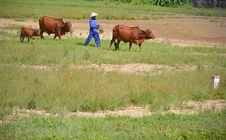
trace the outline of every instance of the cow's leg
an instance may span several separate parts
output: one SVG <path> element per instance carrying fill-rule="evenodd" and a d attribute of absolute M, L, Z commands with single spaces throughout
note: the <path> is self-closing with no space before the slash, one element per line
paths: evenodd
<path fill-rule="evenodd" d="M 122 40 L 117 39 L 116 50 L 119 50 L 119 45 L 121 41 Z"/>
<path fill-rule="evenodd" d="M 60 35 L 61 31 L 60 27 L 56 27 L 56 32 L 55 36 L 57 35 L 61 41 L 61 33 Z M 55 37 L 53 38 L 55 39 Z"/>
<path fill-rule="evenodd" d="M 21 41 L 22 42 L 24 42 L 24 36 L 22 36 Z"/>
<path fill-rule="evenodd" d="M 140 49 L 140 51 L 142 51 L 142 47 L 141 44 L 138 44 L 138 45 Z"/>
<path fill-rule="evenodd" d="M 57 36 L 58 36 L 61 41 L 61 37 L 60 33 L 57 32 L 57 34 L 55 34 L 54 39 L 54 41 Z"/>
<path fill-rule="evenodd" d="M 129 45 L 129 51 L 130 51 L 132 46 L 132 42 L 130 42 Z"/>
<path fill-rule="evenodd" d="M 117 43 L 114 41 L 115 50 L 117 50 Z M 118 40 L 117 39 L 117 41 L 118 41 Z"/>
<path fill-rule="evenodd" d="M 22 36 L 21 39 L 22 42 L 24 42 L 24 38 L 26 37 Z"/>
<path fill-rule="evenodd" d="M 45 31 L 41 30 L 40 35 L 41 39 L 44 39 L 43 34 L 43 32 Z"/>
<path fill-rule="evenodd" d="M 61 36 L 60 33 L 58 34 L 59 40 L 61 40 Z"/>
<path fill-rule="evenodd" d="M 20 35 L 20 42 L 22 42 L 22 35 Z"/>
<path fill-rule="evenodd" d="M 54 36 L 54 40 L 58 35 L 59 39 L 60 40 L 61 40 L 61 36 L 60 33 L 56 33 L 58 34 Z"/>
<path fill-rule="evenodd" d="M 20 41 L 23 42 L 25 37 L 23 36 L 25 35 L 21 35 L 20 37 Z"/>
<path fill-rule="evenodd" d="M 57 36 L 55 33 L 54 40 Z"/>
<path fill-rule="evenodd" d="M 28 38 L 28 43 L 29 41 L 29 36 Z"/>

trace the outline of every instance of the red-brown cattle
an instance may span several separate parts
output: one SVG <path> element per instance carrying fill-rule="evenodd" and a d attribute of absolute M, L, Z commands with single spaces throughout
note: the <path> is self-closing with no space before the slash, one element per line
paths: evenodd
<path fill-rule="evenodd" d="M 141 30 L 138 26 L 132 27 L 130 27 L 122 25 L 118 25 L 114 27 L 113 30 L 112 41 L 111 39 L 110 48 L 112 44 L 114 41 L 115 48 L 117 50 L 119 50 L 119 45 L 121 41 L 125 42 L 125 43 L 129 42 L 129 50 L 131 50 L 132 43 L 137 44 L 139 46 L 140 50 L 142 49 L 141 46 L 145 39 L 154 39 L 155 37 L 152 32 L 152 31 L 148 29 L 144 31 L 145 30 Z M 115 41 L 115 40 L 117 40 L 117 44 Z"/>
<path fill-rule="evenodd" d="M 64 23 L 62 19 L 55 19 L 50 17 L 44 16 L 39 19 L 39 23 L 41 34 L 40 32 L 41 38 L 42 39 L 44 39 L 43 34 L 43 32 L 47 32 L 48 35 L 53 34 L 55 34 L 54 39 L 58 36 L 61 41 L 61 35 L 65 35 L 66 32 L 72 32 L 72 26 L 71 22 L 68 22 Z"/>
<path fill-rule="evenodd" d="M 28 43 L 29 41 L 30 38 L 35 39 L 35 36 L 39 36 L 40 34 L 40 30 L 35 30 L 30 28 L 22 27 L 21 30 L 20 41 L 23 42 L 25 37 L 29 38 L 28 39 Z"/>

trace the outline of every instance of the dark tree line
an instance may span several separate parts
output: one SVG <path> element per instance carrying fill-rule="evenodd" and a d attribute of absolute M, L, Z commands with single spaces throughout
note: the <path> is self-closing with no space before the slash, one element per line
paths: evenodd
<path fill-rule="evenodd" d="M 143 4 L 148 4 L 160 6 L 167 6 L 178 5 L 176 6 L 184 5 L 190 3 L 195 7 L 200 7 L 213 8 L 217 7 L 218 8 L 226 8 L 226 0 L 108 0 L 113 2 L 115 1 L 119 1 L 125 3 L 131 3 L 131 2 Z M 92 1 L 104 1 L 102 0 L 89 0 Z"/>
<path fill-rule="evenodd" d="M 190 0 L 190 1 L 194 7 L 200 7 L 215 8 L 215 7 L 222 8 L 226 8 L 226 0 Z"/>

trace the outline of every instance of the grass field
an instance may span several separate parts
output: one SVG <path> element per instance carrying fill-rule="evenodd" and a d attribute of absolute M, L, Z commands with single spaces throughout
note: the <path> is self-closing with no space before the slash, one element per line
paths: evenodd
<path fill-rule="evenodd" d="M 157 43 L 145 42 L 143 46 L 146 51 L 140 52 L 138 47 L 129 52 L 127 44 L 122 44 L 120 51 L 114 51 L 108 48 L 109 40 L 103 40 L 101 49 L 90 46 L 84 48 L 82 39 L 66 39 L 53 41 L 51 37 L 42 41 L 37 37 L 35 46 L 32 41 L 29 43 L 20 43 L 16 34 L 9 34 L 10 39 L 0 41 L 1 45 L 0 89 L 1 103 L 0 102 L 1 117 L 4 121 L 5 115 L 9 114 L 14 106 L 18 106 L 24 108 L 34 108 L 38 110 L 45 110 L 55 113 L 60 113 L 80 111 L 115 110 L 119 108 L 132 105 L 139 106 L 148 106 L 151 111 L 167 111 L 173 105 L 184 108 L 181 102 L 191 100 L 222 99 L 226 99 L 226 80 L 222 77 L 226 77 L 225 64 L 225 56 L 220 54 L 225 54 L 225 49 L 221 47 L 182 47 L 172 46 L 166 43 Z M 173 118 L 163 115 L 157 115 L 138 119 L 124 118 L 116 118 L 112 117 L 95 119 L 89 118 L 80 118 L 74 117 L 66 119 L 60 118 L 41 118 L 37 117 L 13 121 L 9 124 L 1 125 L 0 128 L 3 138 L 24 139 L 42 138 L 57 139 L 79 138 L 84 139 L 147 139 L 151 138 L 156 139 L 172 139 L 177 138 L 200 139 L 204 138 L 223 139 L 225 136 L 225 125 L 221 122 L 225 122 L 225 114 L 206 113 L 205 115 L 195 115 L 191 117 L 197 119 L 196 124 L 192 124 L 192 120 L 189 115 L 173 116 Z M 91 64 L 128 64 L 130 63 L 138 63 L 159 64 L 176 67 L 185 66 L 196 66 L 196 70 L 176 72 L 167 72 L 160 75 L 149 76 L 149 74 L 139 75 L 132 75 L 114 72 L 110 72 L 98 71 L 94 69 L 73 69 L 72 66 L 81 65 L 85 66 Z M 211 80 L 211 76 L 215 74 L 222 76 L 219 89 L 213 90 Z M 31 66 L 49 66 L 53 70 L 37 70 Z M 43 131 L 39 134 L 35 133 L 41 129 Z M 60 68 L 54 70 L 54 66 Z M 215 123 L 214 117 L 219 123 Z M 179 122 L 178 117 L 183 119 Z M 72 133 L 74 130 L 79 133 Z M 204 117 L 207 120 L 203 122 Z M 188 126 L 192 126 L 193 130 Z"/>
<path fill-rule="evenodd" d="M 226 11 L 223 9 L 218 9 L 194 8 L 190 5 L 186 5 L 181 7 L 164 7 L 148 5 L 134 3 L 128 4 L 123 3 L 119 2 L 112 2 L 107 0 L 103 1 L 97 1 L 79 0 L 73 1 L 75 0 L 66 0 L 62 1 L 58 0 L 54 1 L 50 0 L 43 0 L 35 1 L 31 2 L 27 0 L 0 0 L 1 4 L 0 13 L 0 17 L 12 18 L 16 18 L 19 20 L 23 20 L 23 18 L 28 18 L 37 19 L 45 15 L 53 17 L 59 17 L 71 19 L 85 19 L 89 17 L 90 13 L 94 11 L 100 14 L 98 18 L 107 19 L 132 19 L 130 20 L 142 19 L 161 18 L 167 16 L 183 15 L 204 16 L 226 16 Z"/>
<path fill-rule="evenodd" d="M 129 53 L 128 48 L 128 44 L 120 44 L 120 51 L 115 51 L 109 47 L 110 40 L 102 40 L 102 44 L 101 48 L 96 48 L 93 41 L 86 47 L 83 46 L 84 39 L 72 38 L 65 38 L 61 41 L 46 37 L 45 41 L 37 37 L 34 45 L 33 40 L 29 43 L 19 43 L 19 32 L 9 32 L 20 28 L 19 24 L 7 27 L 0 27 L 0 36 L 5 36 L 0 42 L 0 119 L 3 123 L 0 124 L 0 139 L 226 139 L 226 121 L 225 109 L 218 113 L 210 110 L 199 114 L 193 115 L 157 114 L 140 118 L 108 116 L 104 118 L 92 118 L 74 116 L 67 118 L 63 116 L 53 117 L 43 117 L 37 116 L 10 118 L 7 115 L 11 114 L 13 107 L 41 110 L 45 110 L 52 113 L 57 113 L 64 114 L 68 112 L 84 111 L 115 110 L 133 105 L 135 106 L 148 107 L 149 110 L 156 112 L 167 111 L 174 105 L 182 109 L 187 108 L 181 103 L 191 100 L 201 101 L 211 99 L 211 100 L 226 99 L 226 60 L 225 58 L 226 50 L 223 46 L 210 47 L 200 46 L 178 47 L 166 42 L 160 42 L 156 43 L 145 41 L 143 45 L 144 50 L 141 53 L 138 47 L 133 47 Z M 94 10 L 94 6 L 98 5 L 100 9 L 94 11 L 102 13 L 100 18 L 115 19 L 138 19 L 176 15 L 182 9 L 182 14 L 197 15 L 225 15 L 225 10 L 219 9 L 195 9 L 189 6 L 182 7 L 157 7 L 145 5 L 137 5 L 132 3 L 128 6 L 122 3 L 112 3 L 108 1 L 97 2 L 91 1 L 53 1 L 49 0 L 45 1 L 8 1 L 0 0 L 1 4 L 0 13 L 0 17 L 15 18 L 22 21 L 28 18 L 36 19 L 45 13 L 49 16 L 80 19 L 86 17 Z M 150 75 L 149 73 L 137 74 L 129 74 L 121 73 L 116 71 L 110 72 L 93 68 L 85 69 L 79 69 L 75 67 L 81 66 L 83 67 L 95 64 L 100 67 L 104 64 L 134 64 L 132 63 L 160 65 L 167 67 L 172 67 L 176 69 L 175 71 L 166 71 L 159 75 Z M 221 75 L 220 87 L 214 90 L 211 81 L 211 75 Z M 113 11 L 116 14 L 111 17 L 107 16 Z M 53 12 L 56 7 L 60 12 Z M 117 12 L 124 13 L 117 17 Z M 188 70 L 180 70 L 185 66 Z M 154 9 L 149 13 L 146 12 Z M 121 10 L 124 9 L 125 13 Z"/>
<path fill-rule="evenodd" d="M 213 139 L 222 140 L 226 138 L 225 127 L 226 121 L 225 114 L 212 114 L 190 115 L 176 115 L 172 114 L 162 115 L 154 115 L 150 117 L 137 118 L 125 117 L 117 117 L 95 118 L 72 117 L 70 118 L 43 118 L 37 117 L 22 119 L 19 121 L 14 121 L 9 124 L 4 125 L 0 125 L 0 130 L 1 138 L 6 139 L 94 139 L 103 140 L 107 139 L 114 140 L 122 140 L 127 139 L 132 140 L 137 139 L 148 140 L 153 139 L 157 140 L 168 139 L 194 139 L 198 140 L 207 139 Z"/>

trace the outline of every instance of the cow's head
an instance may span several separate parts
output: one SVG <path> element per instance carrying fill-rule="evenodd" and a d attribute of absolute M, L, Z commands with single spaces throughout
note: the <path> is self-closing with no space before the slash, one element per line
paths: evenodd
<path fill-rule="evenodd" d="M 39 36 L 40 34 L 40 29 L 37 30 L 36 29 L 33 35 L 34 36 Z"/>
<path fill-rule="evenodd" d="M 155 37 L 151 30 L 149 29 L 147 29 L 146 32 L 146 39 L 154 39 Z"/>
<path fill-rule="evenodd" d="M 72 26 L 71 22 L 67 22 L 66 21 L 65 26 L 66 31 L 72 33 Z"/>

